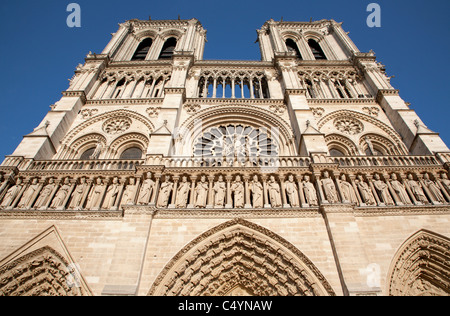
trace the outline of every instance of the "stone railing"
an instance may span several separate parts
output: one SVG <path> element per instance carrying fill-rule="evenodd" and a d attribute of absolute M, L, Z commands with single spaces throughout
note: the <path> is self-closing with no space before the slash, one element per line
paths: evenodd
<path fill-rule="evenodd" d="M 34 161 L 29 164 L 27 171 L 49 171 L 56 170 L 54 171 L 75 170 L 130 170 L 134 170 L 136 166 L 142 165 L 144 162 L 144 160 L 48 160 L 44 161 Z"/>
<path fill-rule="evenodd" d="M 240 158 L 214 157 L 173 157 L 167 158 L 159 156 L 149 156 L 146 160 L 146 165 L 162 165 L 168 168 L 211 167 L 308 167 L 312 162 L 309 157 L 298 157 L 294 156 L 288 157 L 279 157 L 275 156 L 261 157 L 244 157 Z"/>
<path fill-rule="evenodd" d="M 348 157 L 328 157 L 328 161 L 333 163 L 337 163 L 341 166 L 370 166 L 374 167 L 379 166 L 430 166 L 441 165 L 441 163 L 437 160 L 435 156 L 352 156 Z"/>

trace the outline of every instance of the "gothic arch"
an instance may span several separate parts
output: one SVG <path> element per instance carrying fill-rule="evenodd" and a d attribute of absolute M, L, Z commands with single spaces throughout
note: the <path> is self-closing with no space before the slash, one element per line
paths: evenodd
<path fill-rule="evenodd" d="M 138 133 L 129 133 L 124 135 L 120 136 L 111 142 L 110 149 L 112 157 L 109 158 L 113 159 L 117 159 L 123 151 L 132 147 L 136 147 L 142 150 L 143 153 L 145 153 L 147 149 L 149 142 L 148 137 L 142 134 Z"/>
<path fill-rule="evenodd" d="M 178 131 L 185 139 L 191 137 L 186 141 L 191 142 L 183 148 L 193 148 L 196 140 L 201 137 L 202 133 L 211 127 L 227 124 L 240 124 L 252 126 L 256 128 L 262 128 L 266 129 L 268 133 L 275 133 L 278 135 L 269 135 L 275 142 L 276 140 L 279 147 L 279 156 L 285 156 L 296 155 L 296 151 L 292 141 L 294 137 L 293 132 L 286 121 L 279 117 L 274 116 L 272 112 L 262 109 L 244 105 L 234 106 L 223 106 L 219 105 L 201 111 L 184 122 L 180 127 Z"/>
<path fill-rule="evenodd" d="M 0 267 L 0 296 L 82 296 L 91 294 L 83 287 L 74 283 L 80 281 L 80 276 L 78 271 L 72 267 L 65 258 L 51 247 L 46 246 L 36 250 Z"/>
<path fill-rule="evenodd" d="M 164 296 L 225 296 L 235 289 L 239 289 L 249 294 L 259 296 L 334 296 L 335 294 L 328 282 L 307 257 L 291 244 L 276 234 L 260 226 L 241 219 L 236 219 L 218 226 L 206 232 L 194 240 L 179 252 L 166 266 L 157 278 L 147 295 Z"/>
<path fill-rule="evenodd" d="M 86 136 L 85 131 L 87 131 L 89 127 L 97 123 L 105 121 L 109 119 L 118 118 L 123 118 L 125 117 L 133 121 L 136 121 L 143 125 L 149 134 L 155 130 L 153 123 L 146 117 L 134 111 L 126 110 L 120 109 L 122 110 L 116 110 L 97 115 L 73 128 L 70 133 L 66 135 L 62 142 L 64 144 L 72 144 L 72 141 L 76 136 L 78 140 L 82 136 Z M 104 135 L 108 139 L 112 138 L 111 137 Z M 128 130 L 131 131 L 132 129 Z"/>
<path fill-rule="evenodd" d="M 384 135 L 378 135 L 382 136 L 397 147 L 398 154 L 408 154 L 408 150 L 401 139 L 400 135 L 392 128 L 386 124 L 379 120 L 370 116 L 356 111 L 350 110 L 339 110 L 331 113 L 322 118 L 318 123 L 318 129 L 324 133 L 323 129 L 326 124 L 331 121 L 335 121 L 339 119 L 348 119 L 362 126 L 355 135 L 351 135 L 354 142 L 360 144 L 359 139 L 368 133 L 363 133 L 366 128 L 363 127 L 368 123 L 376 127 L 376 128 L 380 133 L 384 133 Z"/>
<path fill-rule="evenodd" d="M 387 285 L 387 293 L 391 296 L 450 296 L 450 239 L 446 237 L 427 230 L 421 230 L 409 238 L 401 245 L 393 259 L 389 271 Z"/>
<path fill-rule="evenodd" d="M 358 155 L 358 151 L 357 147 L 353 141 L 346 137 L 341 135 L 335 134 L 330 134 L 325 137 L 325 141 L 327 144 L 329 150 L 333 149 L 337 149 L 343 153 L 346 156 Z"/>

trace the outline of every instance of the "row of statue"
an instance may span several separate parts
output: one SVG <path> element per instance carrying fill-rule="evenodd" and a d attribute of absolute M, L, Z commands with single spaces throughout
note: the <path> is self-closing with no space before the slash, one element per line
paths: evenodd
<path fill-rule="evenodd" d="M 288 175 L 285 179 L 279 179 L 274 175 L 261 177 L 257 175 L 243 177 L 239 175 L 225 177 L 221 175 L 214 177 L 200 176 L 200 180 L 189 182 L 188 176 L 174 177 L 166 175 L 161 183 L 159 176 L 155 181 L 151 172 L 146 173 L 142 179 L 131 177 L 127 179 L 112 178 L 108 183 L 99 177 L 93 181 L 82 176 L 78 181 L 68 178 L 56 181 L 53 177 L 45 181 L 34 178 L 25 183 L 18 177 L 15 183 L 8 188 L 9 181 L 4 181 L 0 187 L 1 209 L 49 209 L 62 210 L 66 209 L 79 210 L 83 209 L 92 210 L 106 209 L 111 210 L 117 209 L 122 205 L 151 205 L 161 208 L 244 208 L 314 207 L 323 204 L 349 203 L 362 206 L 375 206 L 441 204 L 450 203 L 450 181 L 443 172 L 440 179 L 433 181 L 427 172 L 417 181 L 411 173 L 401 181 L 394 172 L 386 181 L 377 173 L 367 180 L 361 173 L 348 182 L 348 176 L 344 174 L 334 180 L 326 170 L 320 177 L 316 176 L 316 181 L 312 182 L 312 177 L 308 174 L 301 176 Z"/>

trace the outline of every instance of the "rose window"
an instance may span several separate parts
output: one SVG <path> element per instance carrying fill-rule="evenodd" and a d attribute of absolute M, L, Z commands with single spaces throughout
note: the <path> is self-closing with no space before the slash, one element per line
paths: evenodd
<path fill-rule="evenodd" d="M 124 132 L 130 128 L 132 123 L 132 122 L 129 118 L 125 117 L 117 117 L 107 120 L 103 125 L 103 129 L 106 133 L 114 135 L 115 134 L 119 134 Z"/>
<path fill-rule="evenodd" d="M 203 133 L 202 137 L 198 139 L 194 147 L 194 152 L 195 156 L 220 157 L 251 157 L 270 156 L 277 155 L 278 151 L 277 147 L 269 136 L 266 130 L 262 128 L 260 129 L 249 126 L 239 125 L 229 125 L 225 126 L 214 127 Z"/>
<path fill-rule="evenodd" d="M 339 118 L 341 119 L 336 119 L 334 122 L 335 128 L 339 131 L 343 133 L 351 135 L 355 135 L 361 133 L 363 130 L 363 124 L 359 121 L 355 119 L 349 118 Z"/>

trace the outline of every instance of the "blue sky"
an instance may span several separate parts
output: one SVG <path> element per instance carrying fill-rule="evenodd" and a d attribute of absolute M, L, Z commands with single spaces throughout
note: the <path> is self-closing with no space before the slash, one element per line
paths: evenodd
<path fill-rule="evenodd" d="M 215 1 L 179 0 L 163 1 L 147 0 L 109 1 L 91 0 L 55 0 L 25 1 L 1 0 L 0 5 L 0 35 L 2 39 L 0 54 L 0 87 L 1 91 L 0 108 L 2 120 L 0 127 L 0 160 L 14 151 L 24 135 L 30 133 L 41 121 L 49 110 L 49 106 L 61 99 L 61 92 L 68 88 L 68 79 L 72 77 L 77 64 L 84 62 L 84 58 L 89 51 L 100 53 L 118 28 L 118 24 L 130 19 L 177 19 L 179 14 L 182 19 L 197 18 L 208 32 L 204 59 L 260 60 L 260 55 L 256 32 L 267 20 L 303 21 L 329 19 L 344 22 L 343 26 L 360 50 L 364 52 L 374 49 L 378 60 L 385 65 L 389 76 L 395 76 L 391 82 L 404 100 L 408 102 L 429 128 L 439 133 L 450 147 L 449 113 L 447 96 L 449 89 L 448 73 L 450 69 L 448 59 L 450 47 L 450 1 L 439 0 L 417 1 L 392 0 L 386 1 L 347 0 L 343 1 L 329 0 L 311 1 L 261 0 L 257 1 L 239 0 Z M 81 28 L 69 28 L 66 24 L 68 13 L 65 8 L 71 1 L 81 5 Z M 381 28 L 368 28 L 366 6 L 373 1 L 381 5 Z"/>

